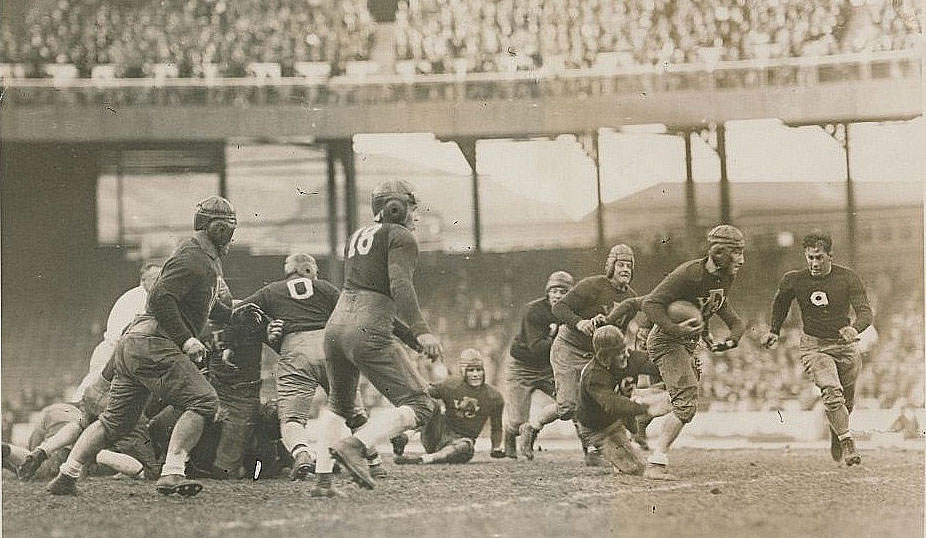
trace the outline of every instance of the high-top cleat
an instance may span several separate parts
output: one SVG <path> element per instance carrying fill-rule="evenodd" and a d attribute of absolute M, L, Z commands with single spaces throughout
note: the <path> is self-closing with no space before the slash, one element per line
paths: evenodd
<path fill-rule="evenodd" d="M 40 467 L 49 457 L 43 448 L 37 448 L 29 453 L 23 462 L 19 467 L 18 472 L 19 477 L 24 480 L 28 480 L 33 478 Z"/>
<path fill-rule="evenodd" d="M 841 444 L 845 458 L 846 465 L 850 467 L 852 466 L 861 464 L 861 456 L 856 450 L 854 439 L 850 437 L 847 437 L 841 440 Z"/>
<path fill-rule="evenodd" d="M 315 498 L 325 498 L 344 497 L 343 493 L 333 487 L 332 473 L 318 474 L 315 486 L 309 490 L 309 496 Z"/>
<path fill-rule="evenodd" d="M 517 459 L 517 436 L 506 433 L 504 435 L 504 447 L 505 457 L 512 459 Z"/>
<path fill-rule="evenodd" d="M 53 495 L 77 495 L 77 479 L 59 472 L 55 478 L 46 485 L 46 490 Z"/>
<path fill-rule="evenodd" d="M 584 462 L 587 467 L 609 467 L 610 465 L 602 456 L 600 452 L 596 449 L 590 448 L 585 454 L 584 458 Z"/>
<path fill-rule="evenodd" d="M 519 429 L 519 447 L 522 456 L 529 460 L 533 460 L 534 456 L 533 446 L 538 430 L 536 430 L 528 423 L 523 423 Z"/>
<path fill-rule="evenodd" d="M 401 456 L 397 456 L 394 458 L 394 462 L 399 465 L 415 465 L 422 464 L 423 460 L 421 456 L 411 455 L 413 456 L 407 456 L 403 455 Z"/>
<path fill-rule="evenodd" d="M 310 453 L 306 450 L 299 451 L 295 457 L 290 479 L 294 481 L 300 480 L 304 480 L 310 477 L 315 472 L 315 462 Z"/>
<path fill-rule="evenodd" d="M 842 461 L 843 455 L 843 447 L 841 442 L 835 433 L 830 429 L 831 439 L 830 451 L 832 459 L 836 462 Z"/>
<path fill-rule="evenodd" d="M 157 491 L 162 495 L 168 496 L 173 494 L 177 494 L 183 497 L 192 497 L 198 494 L 203 489 L 203 485 L 198 482 L 177 474 L 172 474 L 168 475 L 162 475 L 158 480 L 156 486 Z"/>
<path fill-rule="evenodd" d="M 674 481 L 678 480 L 677 477 L 667 472 L 667 465 L 657 464 L 651 462 L 647 462 L 642 477 L 653 480 Z"/>
<path fill-rule="evenodd" d="M 409 441 L 409 437 L 404 433 L 402 433 L 390 439 L 392 446 L 394 456 L 403 456 L 405 448 Z"/>
<path fill-rule="evenodd" d="M 366 453 L 365 447 L 361 441 L 354 437 L 349 437 L 336 442 L 330 449 L 331 455 L 338 462 L 351 474 L 355 482 L 362 487 L 368 489 L 374 489 L 376 485 L 375 481 L 369 471 L 368 463 L 365 457 Z"/>

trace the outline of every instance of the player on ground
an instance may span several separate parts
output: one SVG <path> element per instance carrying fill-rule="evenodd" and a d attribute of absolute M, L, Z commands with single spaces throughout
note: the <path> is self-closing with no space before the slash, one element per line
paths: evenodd
<path fill-rule="evenodd" d="M 655 448 L 648 458 L 646 477 L 670 480 L 676 479 L 666 471 L 668 460 L 667 452 L 685 425 L 693 419 L 697 409 L 698 381 L 693 355 L 700 337 L 715 351 L 721 351 L 735 347 L 745 331 L 745 325 L 731 306 L 727 295 L 737 273 L 744 263 L 745 238 L 739 229 L 729 225 L 719 225 L 708 233 L 709 252 L 706 257 L 683 263 L 663 279 L 643 301 L 643 309 L 647 316 L 655 325 L 648 335 L 647 350 L 652 361 L 658 368 L 672 399 L 673 413 L 668 415 Z M 700 306 L 702 320 L 694 319 L 680 324 L 672 321 L 667 312 L 668 305 L 680 300 Z M 720 343 L 714 344 L 707 327 L 708 320 L 715 314 L 719 315 L 730 330 L 730 336 Z"/>
<path fill-rule="evenodd" d="M 79 385 L 71 399 L 75 402 L 79 402 L 83 396 L 85 390 L 95 382 L 112 355 L 119 337 L 135 316 L 144 312 L 148 293 L 161 272 L 161 266 L 154 263 L 144 263 L 139 272 L 139 285 L 127 291 L 119 297 L 113 306 L 107 319 L 107 323 L 103 341 L 95 348 L 91 356 L 88 372 Z"/>
<path fill-rule="evenodd" d="M 592 335 L 597 327 L 605 324 L 606 316 L 615 305 L 637 294 L 629 285 L 633 277 L 634 261 L 634 251 L 627 245 L 619 244 L 611 248 L 605 264 L 605 274 L 588 277 L 582 280 L 553 307 L 553 313 L 563 325 L 558 332 L 552 344 L 550 356 L 555 379 L 556 402 L 543 409 L 537 418 L 521 426 L 519 442 L 522 454 L 528 459 L 533 459 L 533 443 L 542 426 L 557 419 L 574 421 L 578 433 L 578 424 L 575 420 L 575 410 L 578 394 L 579 378 L 582 369 L 592 357 Z M 589 466 L 607 466 L 594 446 L 589 446 L 587 439 L 579 435 L 585 457 L 585 463 Z"/>
<path fill-rule="evenodd" d="M 474 455 L 475 443 L 487 420 L 490 421 L 491 458 L 501 458 L 505 455 L 502 446 L 502 417 L 504 401 L 500 393 L 485 382 L 484 363 L 480 353 L 475 348 L 462 351 L 459 363 L 462 378 L 448 380 L 433 386 L 428 390 L 429 395 L 442 401 L 445 412 L 438 410 L 428 424 L 421 430 L 421 438 L 426 454 L 419 456 L 396 455 L 395 464 L 467 463 Z"/>
<path fill-rule="evenodd" d="M 644 375 L 656 379 L 659 375 L 658 370 L 643 352 L 631 352 L 625 345 L 624 336 L 616 326 L 608 325 L 597 329 L 593 335 L 594 358 L 582 370 L 576 415 L 578 420 L 581 433 L 588 439 L 590 444 L 599 448 L 604 458 L 618 471 L 626 474 L 643 475 L 645 466 L 643 459 L 630 443 L 626 426 L 636 427 L 636 418 L 641 415 L 660 416 L 670 412 L 672 408 L 668 393 L 661 389 L 635 389 L 639 378 Z"/>
<path fill-rule="evenodd" d="M 368 449 L 407 430 L 426 425 L 436 410 L 435 402 L 427 395 L 425 383 L 417 376 L 398 339 L 393 334 L 395 317 L 409 327 L 427 355 L 432 358 L 440 357 L 441 345 L 422 316 L 413 282 L 413 274 L 417 261 L 418 247 L 413 233 L 417 220 L 417 201 L 410 185 L 404 181 L 393 180 L 379 184 L 372 193 L 373 223 L 354 232 L 345 247 L 345 286 L 325 330 L 325 351 L 330 387 L 328 406 L 321 414 L 322 429 L 316 468 L 318 478 L 312 496 L 330 496 L 335 494 L 331 486 L 332 456 L 338 460 L 363 487 L 371 488 L 376 485 L 369 472 L 365 458 Z M 361 373 L 396 407 L 379 416 L 372 418 L 351 436 L 345 421 L 351 416 L 358 378 Z"/>
<path fill-rule="evenodd" d="M 861 464 L 861 458 L 857 451 L 849 429 L 849 416 L 853 408 L 856 379 L 862 366 L 858 345 L 859 334 L 871 325 L 873 316 L 864 285 L 859 277 L 850 269 L 833 263 L 832 238 L 825 233 L 810 233 L 802 239 L 803 251 L 807 269 L 787 272 L 781 280 L 772 304 L 772 319 L 769 333 L 763 337 L 762 344 L 769 349 L 777 343 L 781 327 L 790 309 L 792 301 L 796 299 L 801 313 L 803 328 L 800 344 L 801 358 L 805 371 L 821 391 L 831 435 L 831 457 L 838 462 L 844 458 L 847 466 Z M 855 311 L 855 322 L 850 324 L 849 306 Z"/>
<path fill-rule="evenodd" d="M 559 322 L 551 310 L 574 285 L 573 277 L 565 271 L 556 271 L 550 275 L 545 288 L 546 296 L 532 301 L 525 307 L 520 331 L 510 346 L 511 361 L 509 365 L 507 384 L 507 403 L 504 427 L 504 442 L 506 457 L 517 459 L 516 442 L 522 425 L 530 419 L 531 396 L 535 390 L 539 390 L 555 399 L 554 377 L 550 359 L 550 348 L 559 329 Z"/>
<path fill-rule="evenodd" d="M 145 314 L 137 317 L 125 331 L 114 352 L 115 374 L 111 385 L 109 404 L 98 420 L 84 430 L 57 476 L 48 486 L 49 492 L 56 495 L 76 494 L 76 484 L 84 464 L 91 462 L 98 451 L 119 440 L 134 428 L 151 394 L 183 412 L 172 434 L 157 490 L 163 494 L 196 495 L 202 488 L 202 484 L 185 478 L 185 466 L 190 452 L 199 439 L 206 421 L 214 419 L 218 402 L 215 390 L 192 362 L 203 360 L 206 349 L 197 336 L 202 333 L 210 311 L 215 319 L 226 322 L 231 315 L 230 309 L 217 299 L 222 277 L 221 257 L 226 253 L 237 224 L 235 211 L 228 201 L 220 197 L 211 197 L 197 204 L 194 220 L 194 235 L 180 243 L 165 264 L 161 274 L 149 294 Z"/>

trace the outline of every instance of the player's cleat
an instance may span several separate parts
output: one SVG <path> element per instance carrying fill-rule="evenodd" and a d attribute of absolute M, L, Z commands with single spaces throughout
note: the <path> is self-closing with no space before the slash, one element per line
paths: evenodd
<path fill-rule="evenodd" d="M 369 471 L 368 463 L 365 457 L 366 451 L 362 442 L 354 437 L 348 437 L 337 442 L 330 448 L 331 456 L 345 468 L 346 468 L 356 482 L 362 487 L 368 489 L 374 489 L 376 484 Z"/>
<path fill-rule="evenodd" d="M 504 447 L 505 457 L 513 459 L 517 459 L 517 436 L 506 433 L 504 435 Z"/>
<path fill-rule="evenodd" d="M 836 462 L 842 461 L 843 455 L 843 447 L 841 442 L 835 433 L 830 429 L 831 437 L 831 441 L 830 450 L 832 459 Z"/>
<path fill-rule="evenodd" d="M 590 449 L 584 456 L 584 460 L 585 466 L 590 467 L 609 467 L 610 465 L 601 455 L 599 451 Z"/>
<path fill-rule="evenodd" d="M 402 456 L 407 445 L 409 441 L 408 437 L 405 433 L 401 433 L 389 440 L 392 444 L 393 454 L 396 456 Z"/>
<path fill-rule="evenodd" d="M 53 495 L 77 495 L 77 479 L 59 472 L 55 478 L 46 486 L 46 490 Z"/>
<path fill-rule="evenodd" d="M 642 477 L 653 480 L 674 481 L 678 480 L 677 477 L 667 472 L 667 465 L 656 464 L 648 462 L 645 467 Z"/>
<path fill-rule="evenodd" d="M 171 474 L 169 475 L 162 475 L 158 480 L 156 486 L 157 491 L 162 495 L 168 496 L 173 494 L 177 494 L 184 497 L 191 497 L 196 495 L 203 489 L 203 485 L 196 481 L 188 479 L 181 475 Z"/>
<path fill-rule="evenodd" d="M 21 465 L 20 465 L 17 473 L 21 479 L 26 480 L 33 478 L 43 462 L 47 460 L 48 456 L 44 449 L 40 448 L 37 448 L 29 453 Z"/>
<path fill-rule="evenodd" d="M 387 477 L 388 473 L 382 464 L 383 463 L 377 463 L 369 465 L 369 472 L 371 476 L 375 479 L 382 479 Z"/>
<path fill-rule="evenodd" d="M 413 456 L 397 456 L 394 458 L 394 462 L 399 465 L 413 465 L 422 464 L 423 460 L 421 456 L 411 455 Z"/>
<path fill-rule="evenodd" d="M 529 460 L 533 460 L 534 456 L 534 443 L 538 430 L 536 430 L 528 423 L 523 423 L 519 429 L 519 447 L 522 456 Z"/>
<path fill-rule="evenodd" d="M 292 481 L 302 480 L 306 479 L 315 472 L 315 462 L 310 454 L 306 449 L 298 453 L 295 458 L 290 477 Z"/>
<path fill-rule="evenodd" d="M 19 468 L 10 461 L 12 450 L 9 444 L 4 442 L 2 445 L 2 468 L 7 469 L 18 475 L 19 475 Z"/>
<path fill-rule="evenodd" d="M 847 466 L 857 465 L 861 464 L 861 456 L 856 450 L 855 444 L 853 438 L 847 437 L 841 440 L 841 444 L 845 455 L 845 462 Z"/>

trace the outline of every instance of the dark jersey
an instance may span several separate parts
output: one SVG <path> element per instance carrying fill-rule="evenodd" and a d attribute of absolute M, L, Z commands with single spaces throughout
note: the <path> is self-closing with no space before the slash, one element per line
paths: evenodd
<path fill-rule="evenodd" d="M 417 261 L 418 249 L 417 242 L 410 230 L 401 225 L 390 223 L 374 223 L 353 232 L 345 248 L 345 290 L 363 290 L 376 292 L 391 298 L 395 301 L 399 319 L 408 325 L 416 336 L 430 332 L 429 327 L 422 317 L 413 282 L 413 276 Z"/>
<path fill-rule="evenodd" d="M 478 387 L 471 386 L 461 379 L 453 378 L 431 387 L 429 391 L 430 395 L 443 401 L 450 428 L 456 433 L 464 437 L 474 439 L 478 437 L 488 419 L 491 419 L 491 436 L 492 446 L 499 446 L 501 442 L 502 428 L 502 416 L 504 401 L 501 395 L 496 389 L 485 383 Z"/>
<path fill-rule="evenodd" d="M 339 298 L 339 290 L 331 283 L 322 279 L 312 279 L 296 274 L 289 274 L 286 278 L 268 284 L 244 300 L 243 303 L 253 303 L 260 307 L 270 318 L 284 320 L 284 334 L 298 332 L 319 330 L 324 328 Z"/>
<path fill-rule="evenodd" d="M 667 307 L 673 302 L 679 300 L 687 301 L 699 306 L 705 323 L 715 314 L 721 317 L 731 331 L 731 337 L 738 341 L 745 331 L 745 325 L 730 305 L 727 297 L 734 280 L 733 276 L 720 271 L 712 272 L 705 267 L 709 258 L 700 258 L 682 264 L 663 279 L 643 301 L 643 309 L 649 319 L 670 335 L 677 335 L 675 324 L 668 318 Z"/>
<path fill-rule="evenodd" d="M 592 360 L 583 368 L 580 378 L 580 388 L 577 406 L 577 420 L 589 429 L 603 429 L 626 417 L 646 414 L 647 408 L 630 400 L 631 393 L 640 375 L 649 375 L 653 381 L 659 378 L 659 371 L 644 352 L 631 351 L 625 368 L 620 368 L 616 357 L 606 366 L 602 365 L 597 358 Z"/>
<path fill-rule="evenodd" d="M 600 314 L 607 315 L 613 308 L 624 300 L 631 297 L 636 296 L 636 292 L 629 286 L 624 289 L 617 289 L 605 275 L 597 275 L 583 279 L 560 300 L 553 308 L 553 313 L 566 327 L 562 334 L 563 338 L 571 344 L 585 351 L 592 351 L 592 338 L 576 330 L 576 324 L 583 319 L 590 319 Z"/>
<path fill-rule="evenodd" d="M 839 338 L 838 330 L 850 324 L 849 315 L 849 306 L 854 309 L 856 317 L 853 327 L 860 332 L 866 329 L 872 322 L 872 312 L 864 285 L 858 276 L 850 269 L 834 264 L 829 274 L 822 276 L 811 276 L 809 269 L 788 272 L 783 276 L 773 301 L 771 332 L 778 334 L 790 307 L 792 300 L 796 299 L 800 308 L 804 333 L 815 337 L 833 339 Z"/>
<path fill-rule="evenodd" d="M 190 338 L 201 334 L 205 328 L 209 315 L 221 322 L 228 322 L 231 311 L 228 306 L 219 301 L 220 282 L 222 275 L 222 266 L 214 246 L 203 235 L 199 234 L 180 243 L 166 262 L 159 277 L 148 294 L 146 309 L 147 315 L 154 317 L 158 323 L 158 329 L 180 347 Z"/>
<path fill-rule="evenodd" d="M 558 322 L 557 318 L 553 314 L 549 300 L 545 297 L 530 302 L 525 308 L 520 330 L 510 347 L 510 353 L 513 359 L 528 366 L 539 368 L 550 369 L 550 349 Z"/>
<path fill-rule="evenodd" d="M 265 325 L 252 324 L 252 319 L 235 320 L 228 324 L 220 324 L 213 321 L 209 323 L 209 334 L 200 340 L 211 343 L 207 357 L 210 380 L 216 381 L 229 385 L 241 383 L 255 383 L 261 380 L 261 361 L 265 330 Z"/>

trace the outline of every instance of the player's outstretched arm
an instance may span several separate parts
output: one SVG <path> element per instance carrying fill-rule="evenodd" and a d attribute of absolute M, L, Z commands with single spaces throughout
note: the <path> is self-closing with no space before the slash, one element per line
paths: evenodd
<path fill-rule="evenodd" d="M 398 227 L 391 237 L 388 253 L 388 265 L 390 284 L 390 292 L 396 304 L 399 319 L 407 324 L 430 358 L 435 358 L 443 354 L 438 338 L 432 334 L 429 326 L 423 317 L 415 288 L 413 282 L 413 274 L 417 259 L 418 250 L 416 241 L 409 231 Z"/>
<path fill-rule="evenodd" d="M 770 349 L 776 345 L 779 338 L 781 327 L 788 314 L 792 302 L 795 296 L 791 281 L 790 275 L 786 274 L 782 279 L 779 285 L 772 302 L 772 308 L 771 321 L 769 331 L 762 339 L 761 344 L 765 347 Z"/>
<path fill-rule="evenodd" d="M 613 307 L 606 317 L 606 323 L 610 325 L 614 325 L 624 331 L 627 325 L 642 309 L 642 304 L 644 296 L 629 297 Z"/>

